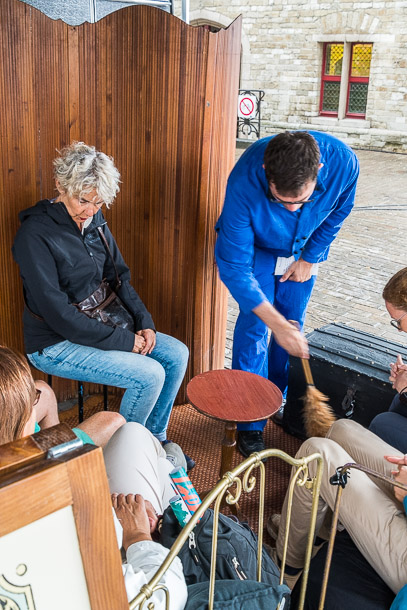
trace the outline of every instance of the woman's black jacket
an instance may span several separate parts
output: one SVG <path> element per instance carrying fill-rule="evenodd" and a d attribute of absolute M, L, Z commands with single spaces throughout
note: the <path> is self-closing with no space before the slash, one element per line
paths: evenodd
<path fill-rule="evenodd" d="M 41 317 L 43 321 L 32 316 L 26 307 L 23 314 L 25 347 L 28 354 L 41 350 L 64 340 L 105 350 L 131 351 L 134 345 L 134 332 L 120 328 L 112 328 L 79 312 L 73 304 L 89 296 L 106 277 L 113 289 L 116 283 L 114 267 L 96 228 L 101 227 L 109 245 L 122 283 L 118 295 L 134 316 L 136 331 L 148 328 L 155 330 L 152 318 L 138 295 L 130 284 L 130 272 L 108 227 L 101 211 L 97 212 L 83 234 L 69 215 L 64 204 L 43 200 L 19 214 L 21 224 L 12 249 L 14 257 L 20 268 L 26 303 L 30 311 Z"/>

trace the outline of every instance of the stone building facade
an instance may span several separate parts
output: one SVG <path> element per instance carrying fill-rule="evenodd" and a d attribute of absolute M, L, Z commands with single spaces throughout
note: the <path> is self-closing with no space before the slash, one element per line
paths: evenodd
<path fill-rule="evenodd" d="M 310 129 L 326 131 L 357 147 L 407 152 L 407 0 L 190 0 L 190 24 L 209 24 L 216 27 L 227 27 L 239 14 L 243 16 L 242 52 L 240 88 L 245 89 L 262 89 L 265 93 L 261 111 L 262 117 L 261 136 L 288 129 Z M 365 116 L 346 116 L 346 98 L 348 94 L 349 56 L 355 43 L 372 45 Z M 323 58 L 328 44 L 343 45 L 344 51 L 339 109 L 337 116 L 321 114 L 321 87 Z M 176 6 L 176 14 L 180 16 L 180 8 Z"/>

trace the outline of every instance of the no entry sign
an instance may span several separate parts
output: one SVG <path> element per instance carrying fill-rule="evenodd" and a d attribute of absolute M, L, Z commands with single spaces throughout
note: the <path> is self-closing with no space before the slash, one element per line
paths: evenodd
<path fill-rule="evenodd" d="M 238 96 L 238 117 L 243 118 L 254 118 L 256 115 L 256 109 L 257 99 L 255 96 L 247 94 L 243 94 Z"/>

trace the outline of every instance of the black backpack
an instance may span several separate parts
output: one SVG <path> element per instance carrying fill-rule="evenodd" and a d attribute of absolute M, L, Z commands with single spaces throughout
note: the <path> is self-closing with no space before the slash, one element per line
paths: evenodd
<path fill-rule="evenodd" d="M 216 580 L 245 580 L 256 581 L 257 575 L 257 537 L 247 523 L 240 522 L 235 518 L 219 514 L 216 571 Z M 181 549 L 179 556 L 181 560 L 187 585 L 191 585 L 209 581 L 212 543 L 213 523 L 213 509 L 208 509 L 204 514 Z M 280 592 L 282 596 L 289 596 L 291 590 L 285 585 L 279 585 L 280 571 L 263 547 L 262 558 L 262 583 L 270 585 Z M 160 541 L 165 547 L 170 548 L 181 530 L 172 509 L 168 507 L 164 513 L 160 535 Z"/>

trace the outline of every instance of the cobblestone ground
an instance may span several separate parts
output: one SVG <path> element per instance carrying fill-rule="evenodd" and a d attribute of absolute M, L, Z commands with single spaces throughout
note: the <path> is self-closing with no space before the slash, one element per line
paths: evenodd
<path fill-rule="evenodd" d="M 389 323 L 389 318 L 381 297 L 382 290 L 387 280 L 398 270 L 407 265 L 407 258 L 404 248 L 407 232 L 407 155 L 357 150 L 361 168 L 357 191 L 355 208 L 344 224 L 337 238 L 332 245 L 328 260 L 320 265 L 318 279 L 308 309 L 305 327 L 307 333 L 328 323 L 337 322 L 398 342 L 405 342 L 403 338 Z M 238 305 L 229 295 L 225 366 L 230 369 L 234 327 L 238 313 Z M 237 158 L 244 152 L 238 148 Z"/>

